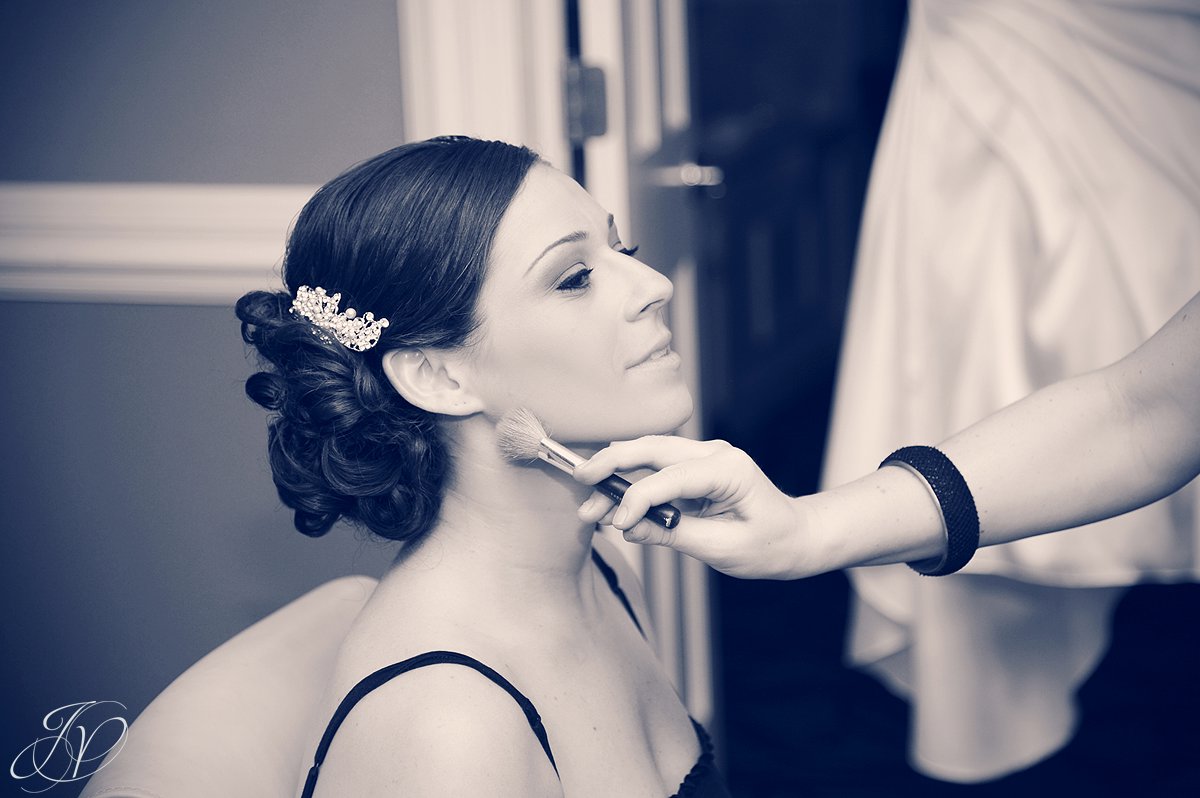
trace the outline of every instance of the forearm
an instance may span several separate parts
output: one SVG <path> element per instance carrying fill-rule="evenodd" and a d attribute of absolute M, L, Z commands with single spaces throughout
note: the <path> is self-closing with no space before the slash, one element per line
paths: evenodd
<path fill-rule="evenodd" d="M 990 545 L 1084 524 L 1128 512 L 1170 494 L 1196 476 L 1200 468 L 1200 418 L 1196 411 L 1200 387 L 1200 294 L 1185 305 L 1161 330 L 1128 356 L 1104 369 L 1048 386 L 948 439 L 939 446 L 962 471 L 974 495 L 981 522 L 981 545 Z"/>
<path fill-rule="evenodd" d="M 1104 373 L 1095 373 L 1047 387 L 936 445 L 954 462 L 970 487 L 980 518 L 980 546 L 992 545 L 1076 525 L 1130 509 L 1120 503 L 1135 469 L 1129 467 L 1131 424 L 1128 412 L 1120 407 L 1121 400 L 1104 383 Z M 832 567 L 908 562 L 941 555 L 946 541 L 939 509 L 925 482 L 905 469 L 887 466 L 850 483 L 801 500 L 815 515 L 813 528 L 826 535 Z"/>
<path fill-rule="evenodd" d="M 980 546 L 987 546 L 1080 525 L 1135 509 L 1175 490 L 1195 474 L 1199 457 L 1194 420 L 1181 411 L 1174 391 L 1142 383 L 1137 359 L 1046 387 L 938 444 L 965 477 L 980 516 Z M 824 493 L 800 499 L 814 515 L 814 529 L 822 530 L 833 567 L 904 562 L 939 556 L 946 541 L 936 501 L 923 481 L 904 469 L 888 467 Z"/>
<path fill-rule="evenodd" d="M 942 442 L 939 447 L 959 467 L 972 491 L 980 519 L 980 546 L 987 546 L 1075 526 L 1128 511 L 1145 503 L 1141 483 L 1145 470 L 1138 457 L 1136 417 L 1126 395 L 1113 383 L 1114 371 L 1105 369 L 1048 386 Z"/>

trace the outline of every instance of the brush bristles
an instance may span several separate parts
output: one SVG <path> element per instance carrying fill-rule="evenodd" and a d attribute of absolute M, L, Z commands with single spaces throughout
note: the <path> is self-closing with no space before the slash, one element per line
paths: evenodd
<path fill-rule="evenodd" d="M 526 408 L 517 408 L 503 415 L 497 425 L 498 446 L 503 455 L 510 460 L 525 461 L 538 459 L 541 440 L 548 437 L 547 431 L 535 415 Z"/>

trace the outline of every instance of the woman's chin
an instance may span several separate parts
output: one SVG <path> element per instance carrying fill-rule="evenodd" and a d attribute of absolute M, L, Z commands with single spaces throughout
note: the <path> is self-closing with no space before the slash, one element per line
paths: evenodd
<path fill-rule="evenodd" d="M 639 408 L 631 422 L 628 434 L 612 440 L 626 440 L 651 435 L 661 435 L 674 434 L 692 417 L 694 410 L 694 403 L 691 393 L 686 388 L 675 393 L 669 400 L 649 406 Z"/>
<path fill-rule="evenodd" d="M 664 435 L 676 433 L 691 417 L 694 411 L 694 403 L 689 392 L 684 392 L 681 396 L 673 399 L 672 403 L 634 408 L 618 417 L 611 415 L 607 419 L 591 418 L 587 423 L 562 425 L 555 436 L 560 442 L 569 443 L 581 449 L 600 449 L 614 441 L 630 440 L 649 435 Z"/>
<path fill-rule="evenodd" d="M 693 417 L 695 407 L 694 401 L 690 391 L 684 389 L 678 399 L 671 422 L 660 431 L 645 434 L 669 434 L 677 431 Z"/>

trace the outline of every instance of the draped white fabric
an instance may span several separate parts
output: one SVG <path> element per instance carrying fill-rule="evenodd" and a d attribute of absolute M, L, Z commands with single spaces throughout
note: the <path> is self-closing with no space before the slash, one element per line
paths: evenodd
<path fill-rule="evenodd" d="M 1108 364 L 1143 342 L 1200 288 L 1200 0 L 913 0 L 902 58 L 875 160 L 862 229 L 823 481 L 825 488 L 862 476 L 899 445 L 935 442 L 1050 382 Z M 1194 483 L 1156 505 L 1094 526 L 981 550 L 962 575 L 925 579 L 901 565 L 851 571 L 855 599 L 848 650 L 849 662 L 869 669 L 914 705 L 911 762 L 929 775 L 962 782 L 989 779 L 1034 763 L 1067 742 L 1074 726 L 1073 694 L 1106 650 L 1109 616 L 1121 587 L 1143 580 L 1192 580 L 1200 573 L 1200 495 Z"/>

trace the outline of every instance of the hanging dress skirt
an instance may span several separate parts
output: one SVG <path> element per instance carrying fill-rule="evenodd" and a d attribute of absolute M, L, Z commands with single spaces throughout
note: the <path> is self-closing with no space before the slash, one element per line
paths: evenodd
<path fill-rule="evenodd" d="M 899 445 L 935 443 L 1044 385 L 1112 363 L 1147 339 L 1200 288 L 1200 0 L 913 0 L 900 64 L 876 155 L 865 208 L 823 479 L 826 488 L 863 476 Z M 1196 484 L 1144 509 L 1087 527 L 980 550 L 963 573 L 945 578 L 923 578 L 901 565 L 854 570 L 848 661 L 871 672 L 913 705 L 910 762 L 929 776 L 962 782 L 987 780 L 1029 766 L 1066 744 L 1075 728 L 1073 694 L 1107 649 L 1110 612 L 1123 587 L 1144 580 L 1194 580 L 1200 567 Z"/>

